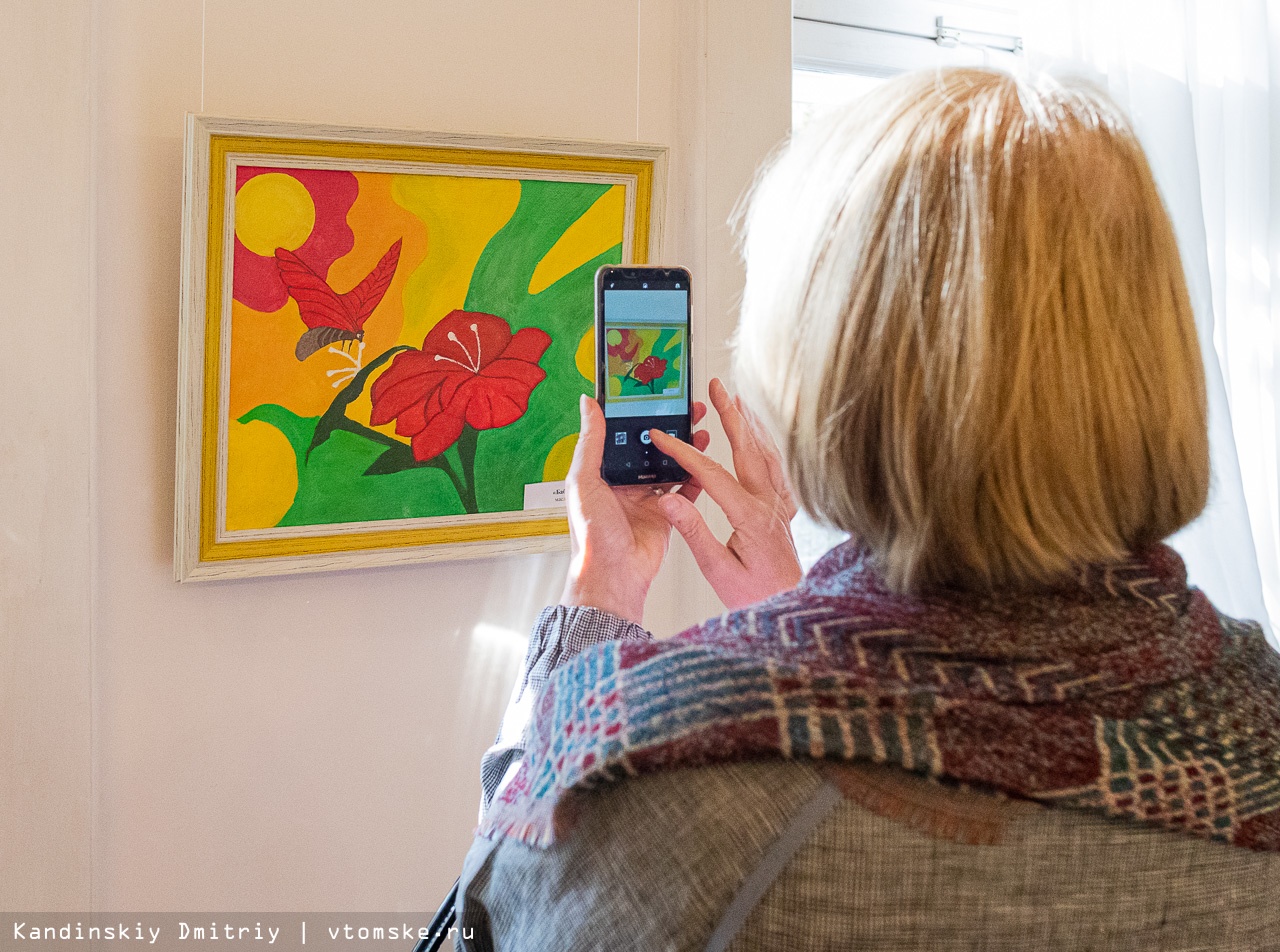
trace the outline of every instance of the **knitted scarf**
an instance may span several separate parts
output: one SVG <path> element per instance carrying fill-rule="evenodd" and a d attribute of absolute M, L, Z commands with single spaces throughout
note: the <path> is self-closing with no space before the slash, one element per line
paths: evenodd
<path fill-rule="evenodd" d="M 827 553 L 797 588 L 659 642 L 611 642 L 588 648 L 554 673 L 538 699 L 523 761 L 486 815 L 480 831 L 546 847 L 569 827 L 578 791 L 632 774 L 752 759 L 784 758 L 888 763 L 924 776 L 1057 806 L 1082 809 L 1260 850 L 1280 851 L 1280 657 L 1269 648 L 1258 625 L 1219 615 L 1202 592 L 1187 586 L 1185 567 L 1175 551 L 1159 545 L 1122 564 L 1085 567 L 1071 585 L 1040 593 L 903 596 L 888 591 L 866 552 L 850 541 Z"/>

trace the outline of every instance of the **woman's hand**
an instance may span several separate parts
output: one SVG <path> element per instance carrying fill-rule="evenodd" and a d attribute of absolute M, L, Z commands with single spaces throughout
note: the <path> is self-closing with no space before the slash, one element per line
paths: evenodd
<path fill-rule="evenodd" d="M 736 476 L 695 448 L 656 429 L 649 431 L 654 446 L 671 457 L 690 474 L 724 512 L 734 530 L 726 544 L 720 544 L 688 496 L 669 494 L 655 500 L 666 518 L 684 538 L 706 579 L 729 610 L 737 609 L 794 587 L 803 576 L 790 531 L 790 522 L 797 510 L 786 482 L 778 450 L 764 430 L 737 398 L 731 398 L 722 383 L 713 377 L 708 390 L 729 441 Z"/>
<path fill-rule="evenodd" d="M 671 527 L 659 503 L 665 496 L 646 486 L 611 487 L 600 474 L 605 442 L 606 422 L 598 402 L 585 395 L 580 398 L 581 427 L 566 485 L 572 558 L 561 604 L 597 607 L 641 625 L 646 594 L 662 563 L 668 547 Z M 700 491 L 696 483 L 690 481 L 673 494 L 691 505 Z M 710 441 L 708 432 L 693 433 L 693 446 L 703 451 Z M 706 414 L 706 405 L 695 401 L 691 418 L 695 426 Z"/>

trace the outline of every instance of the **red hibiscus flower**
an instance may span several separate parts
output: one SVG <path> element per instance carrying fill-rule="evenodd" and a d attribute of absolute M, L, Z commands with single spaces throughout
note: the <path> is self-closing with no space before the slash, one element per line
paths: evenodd
<path fill-rule="evenodd" d="M 632 369 L 632 375 L 642 384 L 648 385 L 665 374 L 667 366 L 667 361 L 651 355 Z"/>
<path fill-rule="evenodd" d="M 443 452 L 459 438 L 466 423 L 479 431 L 511 425 L 525 413 L 531 393 L 547 374 L 537 364 L 552 340 L 542 329 L 524 328 L 513 335 L 508 322 L 492 314 L 455 310 L 444 317 L 427 335 L 420 350 L 401 351 L 371 388 L 371 424 L 378 426 L 396 420 L 396 434 L 411 437 L 414 457 L 421 462 L 431 459 Z"/>

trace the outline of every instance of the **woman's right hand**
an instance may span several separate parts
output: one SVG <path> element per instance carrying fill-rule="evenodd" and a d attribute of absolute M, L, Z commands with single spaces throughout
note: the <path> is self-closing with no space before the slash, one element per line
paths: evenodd
<path fill-rule="evenodd" d="M 678 494 L 668 494 L 659 501 L 664 515 L 687 543 L 707 581 L 728 609 L 735 610 L 796 586 L 803 575 L 789 525 L 797 510 L 784 476 L 780 455 L 771 439 L 736 398 L 731 398 L 719 379 L 710 380 L 709 397 L 720 418 L 731 448 L 735 475 L 694 447 L 657 429 L 648 431 L 654 446 L 674 459 L 724 512 L 734 530 L 725 545 L 719 542 L 691 500 Z"/>
<path fill-rule="evenodd" d="M 601 468 L 605 446 L 606 419 L 598 403 L 584 394 L 580 399 L 581 429 L 566 484 L 572 558 L 560 604 L 596 607 L 641 625 L 648 590 L 666 555 L 671 529 L 652 486 L 609 486 L 602 477 Z M 675 493 L 688 501 L 697 498 L 698 486 L 690 481 Z M 706 449 L 710 434 L 700 429 L 691 436 L 696 448 Z M 697 425 L 706 413 L 706 405 L 696 401 L 692 407 L 692 424 Z"/>

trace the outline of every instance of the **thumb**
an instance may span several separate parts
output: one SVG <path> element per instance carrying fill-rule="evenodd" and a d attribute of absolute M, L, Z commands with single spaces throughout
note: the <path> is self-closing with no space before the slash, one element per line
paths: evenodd
<path fill-rule="evenodd" d="M 660 505 L 664 515 L 668 521 L 684 539 L 704 575 L 714 587 L 729 567 L 729 561 L 736 562 L 736 558 L 729 551 L 713 534 L 702 515 L 691 501 L 677 493 L 669 493 L 661 498 Z"/>
<path fill-rule="evenodd" d="M 600 477 L 605 438 L 605 428 L 602 414 L 596 401 L 584 394 L 580 396 L 579 408 L 581 421 L 579 437 L 574 450 L 571 466 L 580 477 Z"/>

